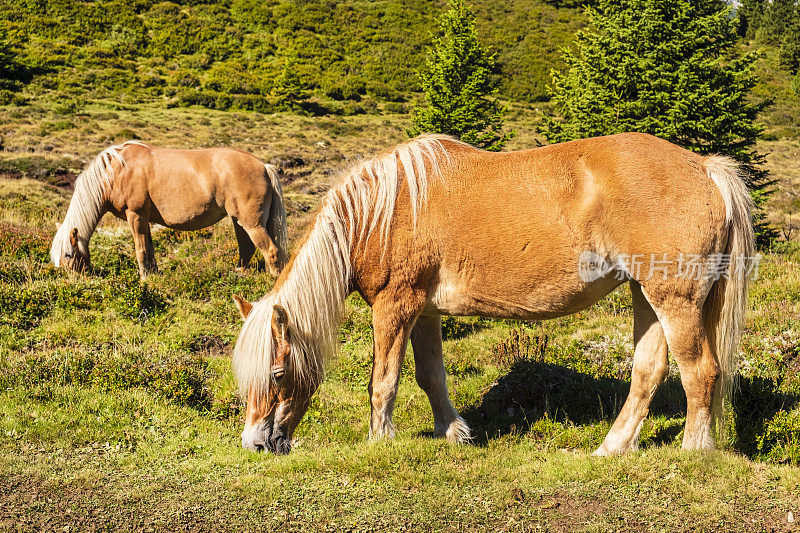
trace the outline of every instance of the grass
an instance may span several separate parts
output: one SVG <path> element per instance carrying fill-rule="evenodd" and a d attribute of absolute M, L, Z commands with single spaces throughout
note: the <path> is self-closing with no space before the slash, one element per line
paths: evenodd
<path fill-rule="evenodd" d="M 236 247 L 228 221 L 197 233 L 153 232 L 160 272 L 142 285 L 137 279 L 131 238 L 124 222 L 106 217 L 91 242 L 95 273 L 72 275 L 47 266 L 49 241 L 65 211 L 74 174 L 124 128 L 163 146 L 229 144 L 283 167 L 291 236 L 296 240 L 323 192 L 349 162 L 403 139 L 408 115 L 309 118 L 286 114 L 228 113 L 190 108 L 164 110 L 149 104 L 118 106 L 106 101 L 90 101 L 69 119 L 76 128 L 38 130 L 39 123 L 61 121 L 56 104 L 34 101 L 29 107 L 0 107 L 0 131 L 5 149 L 0 166 L 0 529 L 152 529 L 423 530 L 791 530 L 788 513 L 800 516 L 800 274 L 800 250 L 792 237 L 766 254 L 753 293 L 736 404 L 729 415 L 734 437 L 724 452 L 688 453 L 679 449 L 686 403 L 674 365 L 655 399 L 640 436 L 641 451 L 616 458 L 591 458 L 627 394 L 633 346 L 630 293 L 625 287 L 592 308 L 569 317 L 533 324 L 470 318 L 445 320 L 445 349 L 451 397 L 477 434 L 474 445 L 452 446 L 431 438 L 433 424 L 427 399 L 414 382 L 412 356 L 406 357 L 395 414 L 397 441 L 367 444 L 369 404 L 366 390 L 371 364 L 371 312 L 358 297 L 349 298 L 341 334 L 342 348 L 297 432 L 293 454 L 283 458 L 240 450 L 242 404 L 235 396 L 229 356 L 241 325 L 230 295 L 255 299 L 269 290 L 275 280 L 264 272 L 235 273 Z M 784 193 L 796 182 L 795 140 L 784 139 L 762 143 L 780 190 L 769 202 L 770 217 L 793 216 L 794 204 Z M 510 125 L 519 131 L 511 149 L 534 145 L 538 110 L 513 104 Z"/>

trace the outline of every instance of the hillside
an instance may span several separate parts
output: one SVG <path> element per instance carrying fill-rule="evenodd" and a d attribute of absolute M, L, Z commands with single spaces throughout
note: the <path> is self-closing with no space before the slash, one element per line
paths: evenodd
<path fill-rule="evenodd" d="M 94 2 L 8 0 L 0 6 L 0 24 L 26 64 L 36 73 L 29 94 L 48 94 L 50 98 L 83 98 L 111 97 L 124 101 L 162 100 L 173 105 L 200 103 L 207 107 L 267 110 L 281 104 L 274 97 L 275 85 L 289 57 L 292 67 L 316 97 L 339 100 L 360 100 L 366 96 L 379 101 L 405 101 L 416 88 L 415 72 L 421 63 L 424 45 L 429 41 L 433 20 L 445 3 L 422 0 L 299 0 L 231 0 L 207 3 L 195 1 L 174 2 L 101 0 Z M 476 2 L 480 33 L 498 51 L 506 80 L 504 95 L 509 99 L 532 101 L 546 98 L 544 87 L 551 67 L 558 64 L 558 47 L 566 45 L 584 17 L 574 8 L 556 8 L 537 0 L 515 0 L 508 2 Z"/>

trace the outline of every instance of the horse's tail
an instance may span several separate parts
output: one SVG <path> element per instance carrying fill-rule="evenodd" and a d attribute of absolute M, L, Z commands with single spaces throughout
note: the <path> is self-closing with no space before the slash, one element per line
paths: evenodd
<path fill-rule="evenodd" d="M 728 239 L 722 260 L 729 260 L 728 269 L 714 284 L 705 304 L 705 324 L 709 340 L 715 349 L 720 372 L 712 403 L 712 410 L 719 433 L 724 436 L 726 426 L 724 422 L 724 405 L 732 393 L 741 333 L 747 310 L 748 286 L 757 261 L 752 216 L 753 202 L 746 186 L 741 178 L 739 166 L 731 159 L 719 156 L 707 157 L 705 164 L 707 173 L 717 186 L 725 202 Z"/>
<path fill-rule="evenodd" d="M 61 259 L 70 249 L 70 232 L 77 227 L 79 237 L 78 242 L 82 252 L 88 253 L 88 242 L 101 216 L 106 193 L 114 177 L 114 162 L 121 168 L 126 163 L 120 151 L 128 143 L 107 147 L 83 170 L 76 180 L 75 189 L 64 220 L 58 228 L 51 247 L 50 256 L 53 263 L 58 267 Z M 135 141 L 129 143 L 142 144 Z"/>
<path fill-rule="evenodd" d="M 278 268 L 282 269 L 288 261 L 288 242 L 287 219 L 282 188 L 279 177 L 279 173 L 276 167 L 269 164 L 265 164 L 266 173 L 269 178 L 274 195 L 270 207 L 269 213 L 265 213 L 266 219 L 264 226 L 274 243 L 278 249 Z"/>

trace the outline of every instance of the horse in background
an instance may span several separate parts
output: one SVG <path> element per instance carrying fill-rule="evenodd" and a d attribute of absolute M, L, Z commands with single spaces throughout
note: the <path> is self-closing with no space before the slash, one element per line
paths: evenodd
<path fill-rule="evenodd" d="M 536 321 L 571 314 L 591 306 L 625 281 L 632 290 L 635 347 L 630 392 L 611 429 L 595 453 L 603 456 L 637 448 L 642 425 L 657 387 L 668 374 L 668 351 L 677 361 L 687 401 L 683 448 L 705 449 L 714 447 L 714 426 L 733 381 L 739 336 L 745 315 L 749 277 L 756 262 L 750 196 L 734 162 L 721 156 L 704 157 L 647 134 L 617 134 L 514 152 L 486 152 L 450 138 L 435 136 L 416 138 L 354 168 L 328 193 L 304 242 L 267 296 L 252 304 L 235 299 L 245 321 L 234 349 L 233 364 L 241 395 L 247 399 L 242 445 L 249 449 L 288 453 L 293 434 L 323 377 L 324 361 L 336 352 L 345 297 L 356 290 L 373 309 L 373 371 L 368 389 L 371 403 L 370 438 L 393 437 L 392 415 L 407 343 L 412 343 L 416 379 L 433 407 L 434 434 L 456 442 L 470 439 L 470 429 L 449 400 L 442 348 L 441 315 L 481 316 Z"/>
<path fill-rule="evenodd" d="M 80 270 L 90 267 L 89 241 L 102 216 L 108 212 L 128 222 L 133 236 L 140 277 L 144 278 L 157 269 L 150 229 L 151 222 L 179 230 L 197 230 L 215 224 L 227 215 L 232 217 L 239 253 L 238 268 L 244 268 L 248 265 L 256 248 L 261 252 L 271 273 L 277 276 L 287 261 L 287 240 L 286 217 L 282 189 L 276 168 L 243 151 L 224 148 L 184 150 L 159 148 L 139 141 L 130 141 L 105 149 L 79 176 L 63 223 L 59 226 L 51 247 L 51 259 L 55 265 Z"/>

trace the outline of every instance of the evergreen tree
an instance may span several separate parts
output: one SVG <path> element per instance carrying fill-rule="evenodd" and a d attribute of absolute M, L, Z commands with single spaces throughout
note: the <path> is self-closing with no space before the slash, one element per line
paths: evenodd
<path fill-rule="evenodd" d="M 475 26 L 475 18 L 469 6 L 462 0 L 449 0 L 449 9 L 442 16 L 439 21 L 441 35 L 433 37 L 433 45 L 428 54 L 425 68 L 420 74 L 420 81 L 425 97 L 425 105 L 416 109 L 409 134 L 416 135 L 423 132 L 449 134 L 469 143 L 488 150 L 499 151 L 512 136 L 514 132 L 502 132 L 504 108 L 496 98 L 499 86 L 497 56 L 479 42 Z"/>
<path fill-rule="evenodd" d="M 764 4 L 764 11 L 761 18 L 759 27 L 755 33 L 756 38 L 759 42 L 776 45 L 779 45 L 784 37 L 788 35 L 798 15 L 798 7 L 795 0 L 770 0 Z"/>
<path fill-rule="evenodd" d="M 300 107 L 301 103 L 308 99 L 311 93 L 306 83 L 303 81 L 298 72 L 297 59 L 296 52 L 283 52 L 281 61 L 282 63 L 280 74 L 276 77 L 271 93 L 276 102 L 276 104 L 284 108 L 293 109 Z"/>
<path fill-rule="evenodd" d="M 27 77 L 27 73 L 24 67 L 18 60 L 14 49 L 7 39 L 4 31 L 0 27 L 0 104 L 5 104 L 14 100 L 14 92 L 19 91 Z"/>
<path fill-rule="evenodd" d="M 738 30 L 741 37 L 754 38 L 760 26 L 765 11 L 768 6 L 768 0 L 743 0 L 737 10 L 738 20 Z"/>
<path fill-rule="evenodd" d="M 790 71 L 791 73 L 796 74 L 800 71 L 800 16 L 797 16 L 793 24 L 784 36 L 781 45 L 779 56 L 780 63 L 782 67 Z"/>
<path fill-rule="evenodd" d="M 631 131 L 650 133 L 702 154 L 720 153 L 731 157 L 743 164 L 747 183 L 757 204 L 763 204 L 771 182 L 763 168 L 764 156 L 754 150 L 756 140 L 764 130 L 756 117 L 771 101 L 753 102 L 747 97 L 758 80 L 754 72 L 756 53 L 740 54 L 736 46 L 736 25 L 724 3 L 713 0 L 600 0 L 596 8 L 586 8 L 591 25 L 576 35 L 576 50 L 565 49 L 563 55 L 567 68 L 563 73 L 554 71 L 551 90 L 556 110 L 563 119 L 546 118 L 540 131 L 552 142 Z M 775 234 L 759 220 L 757 227 L 761 245 Z"/>

